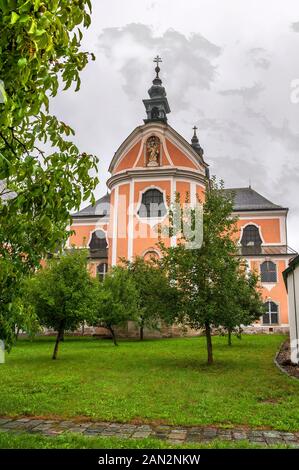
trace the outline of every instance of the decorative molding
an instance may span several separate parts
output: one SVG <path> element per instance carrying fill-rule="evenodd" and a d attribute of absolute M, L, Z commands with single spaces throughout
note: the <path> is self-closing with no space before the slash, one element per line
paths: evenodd
<path fill-rule="evenodd" d="M 241 242 L 243 235 L 244 229 L 249 226 L 252 225 L 258 228 L 259 230 L 259 234 L 261 238 L 262 242 L 262 245 L 267 246 L 267 245 L 264 240 L 261 228 L 261 226 L 253 222 L 248 222 L 247 224 L 241 227 L 240 232 L 240 237 L 238 243 L 239 246 L 241 246 Z M 277 244 L 273 245 L 276 246 L 277 246 Z"/>
<path fill-rule="evenodd" d="M 157 167 L 152 168 L 148 167 L 147 168 L 128 170 L 118 173 L 112 176 L 108 179 L 107 184 L 108 188 L 111 189 L 115 187 L 116 185 L 131 179 L 132 178 L 145 178 L 158 177 L 162 179 L 166 177 L 174 177 L 178 178 L 180 177 L 185 178 L 196 181 L 197 183 L 205 185 L 206 177 L 192 170 L 184 170 L 186 169 L 171 167 L 173 168 Z"/>
<path fill-rule="evenodd" d="M 96 231 L 101 231 L 105 233 L 105 238 L 107 245 L 107 251 L 109 248 L 109 243 L 108 234 L 108 230 L 105 230 L 101 227 L 95 227 L 95 229 L 90 232 L 88 241 L 85 248 L 89 248 L 90 243 L 92 238 L 93 233 L 98 232 Z"/>

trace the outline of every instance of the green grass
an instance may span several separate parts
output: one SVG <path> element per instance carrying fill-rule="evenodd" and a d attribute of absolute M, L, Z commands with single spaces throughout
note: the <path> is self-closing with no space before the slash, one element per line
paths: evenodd
<path fill-rule="evenodd" d="M 259 445 L 253 444 L 246 440 L 234 442 L 215 440 L 210 443 L 192 444 L 185 444 L 181 446 L 173 445 L 161 440 L 147 438 L 138 440 L 103 437 L 89 437 L 79 436 L 71 433 L 58 436 L 59 437 L 48 437 L 26 433 L 19 434 L 5 433 L 0 433 L 0 449 L 91 449 L 189 449 L 223 449 L 230 448 L 234 449 L 251 448 L 260 448 Z M 276 445 L 275 448 L 287 449 L 291 447 L 285 445 Z"/>
<path fill-rule="evenodd" d="M 34 415 L 48 417 L 84 417 L 88 419 L 124 422 L 132 421 L 166 423 L 181 425 L 210 425 L 264 427 L 293 431 L 299 431 L 299 383 L 283 374 L 273 365 L 273 358 L 284 336 L 244 336 L 241 341 L 235 339 L 232 348 L 228 347 L 224 337 L 214 337 L 215 366 L 206 366 L 205 338 L 170 339 L 140 342 L 124 341 L 116 348 L 107 340 L 67 338 L 61 346 L 59 360 L 51 361 L 53 339 L 41 338 L 33 343 L 22 339 L 7 357 L 7 362 L 0 366 L 0 416 Z"/>

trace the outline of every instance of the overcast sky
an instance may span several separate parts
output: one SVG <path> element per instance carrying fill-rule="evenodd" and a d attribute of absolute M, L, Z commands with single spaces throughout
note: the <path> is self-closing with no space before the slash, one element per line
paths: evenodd
<path fill-rule="evenodd" d="M 299 0 L 161 0 L 93 0 L 92 26 L 84 36 L 84 49 L 95 52 L 97 59 L 82 73 L 82 88 L 78 94 L 71 91 L 59 94 L 52 108 L 59 118 L 75 127 L 77 143 L 83 151 L 97 154 L 100 158 L 99 175 L 101 181 L 96 196 L 105 194 L 109 163 L 120 144 L 136 126 L 142 124 L 145 112 L 142 102 L 154 76 L 153 56 L 159 54 L 162 58 L 161 74 L 171 109 L 168 123 L 189 141 L 192 136 L 192 127 L 196 124 L 199 129 L 200 142 L 205 152 L 205 158 L 211 167 L 211 173 L 224 179 L 226 187 L 246 187 L 251 183 L 252 187 L 275 203 L 289 207 L 289 244 L 299 250 L 298 230 L 299 226 L 299 104 L 291 101 L 292 81 L 299 78 Z"/>

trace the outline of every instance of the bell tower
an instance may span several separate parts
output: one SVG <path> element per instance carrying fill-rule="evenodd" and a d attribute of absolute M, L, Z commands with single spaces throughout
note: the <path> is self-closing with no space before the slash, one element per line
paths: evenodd
<path fill-rule="evenodd" d="M 162 85 L 162 81 L 159 76 L 160 70 L 159 64 L 163 60 L 158 56 L 153 60 L 156 64 L 155 73 L 156 71 L 156 76 L 153 81 L 153 85 L 151 87 L 148 91 L 150 98 L 143 100 L 146 109 L 147 117 L 144 121 L 145 124 L 152 122 L 160 122 L 167 123 L 167 114 L 171 113 L 166 94 L 165 88 Z"/>

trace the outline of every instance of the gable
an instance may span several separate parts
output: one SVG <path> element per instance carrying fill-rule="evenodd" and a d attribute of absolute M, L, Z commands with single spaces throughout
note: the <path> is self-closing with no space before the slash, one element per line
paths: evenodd
<path fill-rule="evenodd" d="M 114 172 L 116 173 L 124 170 L 133 168 L 137 158 L 140 153 L 141 142 L 141 138 L 128 152 L 124 154 L 115 168 Z"/>
<path fill-rule="evenodd" d="M 208 166 L 187 141 L 172 129 L 168 124 L 160 123 L 148 123 L 135 129 L 121 145 L 115 154 L 110 165 L 109 170 L 112 175 L 128 170 L 144 168 L 148 167 L 148 142 L 152 139 L 157 139 L 157 148 L 159 148 L 159 155 L 157 159 L 158 162 L 157 167 L 168 167 L 183 168 L 198 171 L 204 175 L 206 166 Z"/>
<path fill-rule="evenodd" d="M 191 158 L 189 157 L 181 150 L 167 139 L 166 140 L 166 144 L 173 166 L 178 167 L 184 167 L 191 168 L 196 170 L 199 169 L 199 164 L 191 160 Z"/>

